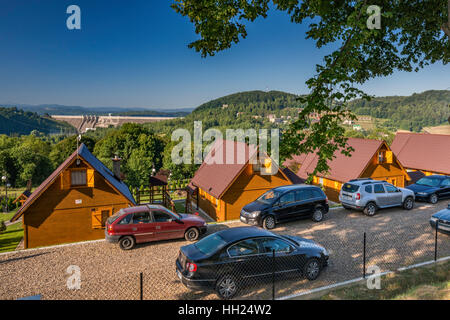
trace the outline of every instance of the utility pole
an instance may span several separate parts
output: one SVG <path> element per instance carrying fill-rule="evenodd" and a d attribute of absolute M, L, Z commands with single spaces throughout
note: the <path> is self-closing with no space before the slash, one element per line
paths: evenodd
<path fill-rule="evenodd" d="M 8 196 L 7 192 L 8 184 L 8 180 L 6 174 L 3 177 L 2 175 L 2 180 L 5 184 L 5 191 L 6 207 L 6 213 L 8 213 Z"/>

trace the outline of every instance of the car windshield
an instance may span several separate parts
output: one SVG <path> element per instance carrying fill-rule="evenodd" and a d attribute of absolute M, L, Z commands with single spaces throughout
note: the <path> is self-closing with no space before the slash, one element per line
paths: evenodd
<path fill-rule="evenodd" d="M 358 191 L 359 187 L 360 186 L 348 183 L 345 183 L 342 188 L 342 190 L 348 192 L 353 193 L 357 191 Z"/>
<path fill-rule="evenodd" d="M 195 247 L 204 254 L 207 255 L 213 254 L 222 248 L 227 244 L 226 242 L 219 234 L 215 233 L 210 235 L 206 237 L 194 244 Z"/>
<path fill-rule="evenodd" d="M 271 203 L 276 199 L 278 198 L 281 193 L 280 191 L 274 190 L 269 190 L 258 198 L 257 201 L 267 203 Z"/>
<path fill-rule="evenodd" d="M 441 181 L 440 179 L 435 179 L 426 177 L 421 179 L 416 182 L 417 185 L 427 186 L 431 187 L 435 187 L 439 186 L 439 185 Z"/>

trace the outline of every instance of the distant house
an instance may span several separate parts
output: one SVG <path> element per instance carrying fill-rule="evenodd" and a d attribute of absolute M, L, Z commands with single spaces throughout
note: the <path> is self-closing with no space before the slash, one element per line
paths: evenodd
<path fill-rule="evenodd" d="M 322 174 L 313 177 L 313 183 L 317 185 L 322 185 L 329 199 L 337 202 L 339 193 L 343 183 L 347 182 L 352 179 L 361 178 L 371 178 L 377 180 L 384 180 L 398 187 L 404 187 L 406 183 L 410 178 L 402 165 L 384 141 L 367 139 L 349 138 L 348 143 L 354 150 L 349 158 L 342 154 L 339 150 L 335 152 L 335 158 L 329 163 L 330 169 L 328 175 Z M 295 172 L 299 178 L 306 180 L 316 167 L 318 159 L 318 155 L 314 153 L 305 155 L 294 156 L 284 162 L 284 166 Z"/>
<path fill-rule="evenodd" d="M 391 146 L 392 149 L 406 169 L 409 171 L 420 171 L 427 175 L 437 174 L 450 175 L 450 135 L 433 134 L 425 133 L 397 132 Z"/>
<path fill-rule="evenodd" d="M 122 208 L 135 205 L 135 201 L 128 187 L 120 178 L 120 163 L 118 158 L 114 159 L 114 174 L 91 153 L 85 145 L 82 145 L 68 158 L 29 196 L 10 221 L 15 221 L 23 216 L 24 236 L 24 247 L 29 248 L 80 241 L 99 239 L 104 237 L 104 228 L 106 219 Z"/>
<path fill-rule="evenodd" d="M 269 156 L 265 154 L 264 159 L 257 159 L 259 151 L 255 146 L 240 142 L 224 140 L 218 140 L 213 146 L 200 167 L 195 174 L 188 187 L 188 195 L 194 194 L 198 196 L 188 198 L 188 201 L 194 202 L 193 207 L 198 208 L 207 214 L 216 221 L 223 221 L 237 219 L 239 218 L 241 209 L 247 204 L 253 201 L 269 189 L 279 186 L 293 184 L 290 180 Z M 214 163 L 211 161 L 213 157 L 216 159 L 221 159 L 222 164 Z M 259 163 L 254 165 L 250 159 L 256 158 Z M 272 175 L 265 175 L 263 171 L 275 173 Z M 239 159 L 238 152 L 242 152 L 243 157 Z M 227 157 L 232 160 L 227 161 Z"/>

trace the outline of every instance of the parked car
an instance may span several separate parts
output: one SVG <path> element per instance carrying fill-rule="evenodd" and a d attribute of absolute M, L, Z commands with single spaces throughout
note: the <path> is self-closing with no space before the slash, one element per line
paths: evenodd
<path fill-rule="evenodd" d="M 441 232 L 450 234 L 450 204 L 449 202 L 447 209 L 442 210 L 434 214 L 430 219 L 430 224 L 434 230 L 437 226 L 438 231 L 442 231 Z"/>
<path fill-rule="evenodd" d="M 422 178 L 415 183 L 405 188 L 413 191 L 417 200 L 427 201 L 433 204 L 437 203 L 439 199 L 450 198 L 450 176 L 438 175 L 430 175 Z"/>
<path fill-rule="evenodd" d="M 206 221 L 197 215 L 176 213 L 160 205 L 141 205 L 122 209 L 112 216 L 108 218 L 106 222 L 105 235 L 107 242 L 119 243 L 120 248 L 124 250 L 132 249 L 138 243 L 142 243 L 154 241 L 183 238 L 189 241 L 196 241 L 200 235 L 207 231 Z"/>
<path fill-rule="evenodd" d="M 311 217 L 313 221 L 318 222 L 322 220 L 324 216 L 329 210 L 328 200 L 325 194 L 319 187 L 308 185 L 298 184 L 300 185 L 291 185 L 278 187 L 270 190 L 263 194 L 259 198 L 243 207 L 240 213 L 240 220 L 248 225 L 261 226 L 267 229 L 273 229 L 279 222 L 291 220 L 303 217 Z"/>
<path fill-rule="evenodd" d="M 196 290 L 209 291 L 215 291 L 220 298 L 230 299 L 243 287 L 270 282 L 273 275 L 277 279 L 289 276 L 304 276 L 311 281 L 317 279 L 321 271 L 327 264 L 329 256 L 327 250 L 313 241 L 294 236 L 278 235 L 258 227 L 236 227 L 219 231 L 204 238 L 194 244 L 181 247 L 176 263 L 176 273 L 183 284 L 189 288 Z M 275 251 L 275 263 L 273 263 L 273 251 Z"/>
<path fill-rule="evenodd" d="M 384 181 L 374 180 L 370 178 L 363 179 L 353 179 L 343 185 L 340 191 L 339 199 L 345 209 L 349 209 L 362 210 L 366 215 L 371 216 L 375 215 L 378 209 L 400 206 L 407 210 L 413 210 L 415 198 L 414 192 L 408 189 L 397 187 Z"/>

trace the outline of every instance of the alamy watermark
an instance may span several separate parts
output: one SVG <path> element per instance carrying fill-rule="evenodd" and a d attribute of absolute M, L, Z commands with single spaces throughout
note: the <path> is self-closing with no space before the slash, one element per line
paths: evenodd
<path fill-rule="evenodd" d="M 371 15 L 368 17 L 367 22 L 367 28 L 370 30 L 377 29 L 381 29 L 381 9 L 379 6 L 375 5 L 370 5 L 367 9 L 367 14 Z"/>
<path fill-rule="evenodd" d="M 70 275 L 67 279 L 66 284 L 68 289 L 71 290 L 80 290 L 81 288 L 81 270 L 79 266 L 75 265 L 71 265 L 66 269 L 66 273 Z"/>
<path fill-rule="evenodd" d="M 369 266 L 367 270 L 367 273 L 371 274 L 370 275 L 367 279 L 367 288 L 371 290 L 374 289 L 381 289 L 381 270 L 378 266 L 374 265 L 375 266 Z"/>
<path fill-rule="evenodd" d="M 75 30 L 73 29 L 80 30 L 81 28 L 81 10 L 79 6 L 77 5 L 71 5 L 67 7 L 66 12 L 66 13 L 71 15 L 66 19 L 66 25 L 69 30 Z"/>
<path fill-rule="evenodd" d="M 268 152 L 269 129 L 260 129 L 258 132 L 254 129 L 226 129 L 225 140 L 221 131 L 217 129 L 211 128 L 203 132 L 201 121 L 194 121 L 193 137 L 187 129 L 177 129 L 172 132 L 171 140 L 179 143 L 175 145 L 171 152 L 171 159 L 174 164 L 202 164 L 203 162 L 207 164 L 244 164 L 248 162 L 255 165 L 259 165 L 263 175 L 272 175 L 277 173 L 276 166 L 271 164 L 279 164 L 279 129 L 270 129 L 270 157 Z M 211 142 L 207 145 L 203 151 L 203 142 Z"/>

